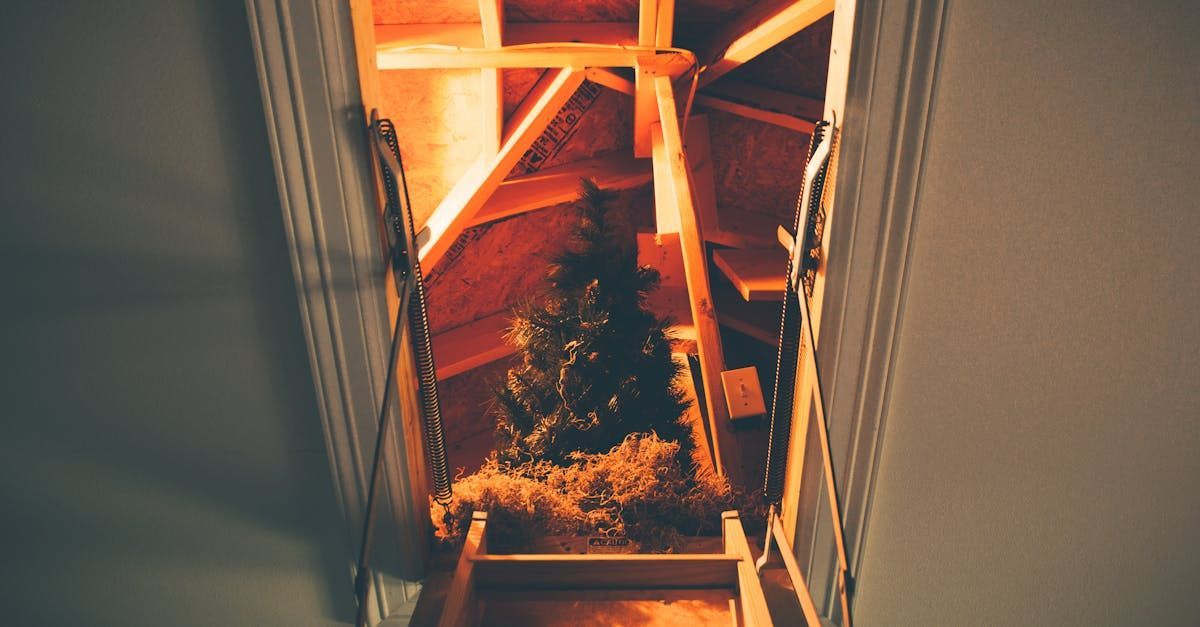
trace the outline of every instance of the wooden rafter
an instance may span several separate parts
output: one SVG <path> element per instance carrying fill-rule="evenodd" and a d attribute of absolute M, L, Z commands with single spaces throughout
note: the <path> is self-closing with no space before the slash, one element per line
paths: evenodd
<path fill-rule="evenodd" d="M 637 43 L 637 24 L 630 22 L 583 23 L 555 22 L 516 22 L 504 24 L 502 35 L 505 45 L 521 45 L 546 42 L 579 42 L 615 45 L 631 45 Z M 382 24 L 374 26 L 376 48 L 388 48 L 435 44 L 471 48 L 487 47 L 484 36 L 485 23 L 466 23 L 424 24 Z"/>
<path fill-rule="evenodd" d="M 705 86 L 805 28 L 833 11 L 835 0 L 759 0 L 755 5 L 740 14 L 724 29 L 716 34 L 711 40 L 713 44 L 700 55 L 700 61 L 708 66 L 700 73 L 699 85 Z"/>
<path fill-rule="evenodd" d="M 671 78 L 663 76 L 655 79 L 655 88 L 660 117 L 656 134 L 662 137 L 660 149 L 654 151 L 655 160 L 665 164 L 667 168 L 658 170 L 662 180 L 656 176 L 656 186 L 663 185 L 670 192 L 664 196 L 678 212 L 680 225 L 680 240 L 691 311 L 697 335 L 697 346 L 710 430 L 712 434 L 716 469 L 736 483 L 742 482 L 738 449 L 728 428 L 728 410 L 720 382 L 720 373 L 725 367 L 718 324 L 712 300 L 708 271 L 708 264 L 700 220 L 694 204 L 690 172 L 681 134 Z"/>
<path fill-rule="evenodd" d="M 770 124 L 802 133 L 811 134 L 815 126 L 814 122 L 789 115 L 745 105 L 729 100 L 700 93 L 695 96 L 695 105 L 709 109 L 722 111 L 750 119 Z"/>
<path fill-rule="evenodd" d="M 481 103 L 483 127 L 483 144 L 481 154 L 488 158 L 498 154 L 503 138 L 503 93 L 502 72 L 496 68 L 486 68 L 481 70 Z M 504 18 L 504 4 L 502 0 L 479 0 L 482 42 L 485 48 L 498 48 L 503 46 Z"/>
<path fill-rule="evenodd" d="M 440 333 L 433 338 L 435 353 L 436 373 L 439 380 L 443 380 L 510 355 L 517 349 L 505 341 L 504 336 L 510 324 L 510 316 L 504 311 L 450 330 Z"/>
<path fill-rule="evenodd" d="M 810 121 L 822 119 L 824 112 L 824 102 L 818 99 L 781 91 L 728 78 L 710 85 L 703 90 L 704 95 L 716 97 L 766 111 L 771 111 Z"/>
<path fill-rule="evenodd" d="M 377 46 L 377 60 L 380 70 L 413 69 L 437 69 L 528 68 L 577 68 L 581 70 L 591 67 L 636 67 L 655 76 L 666 75 L 678 77 L 694 65 L 694 55 L 685 51 L 657 52 L 650 48 L 597 44 L 570 45 L 557 43 L 548 43 L 543 45 L 507 46 L 498 49 L 470 48 L 437 45 L 417 46 Z"/>
<path fill-rule="evenodd" d="M 630 189 L 651 182 L 652 176 L 650 164 L 629 157 L 625 154 L 613 152 L 590 159 L 578 161 L 505 180 L 499 187 L 475 218 L 471 225 L 478 225 L 542 208 L 573 201 L 579 198 L 580 179 L 589 178 L 601 189 L 610 190 Z"/>
<path fill-rule="evenodd" d="M 582 71 L 565 68 L 545 73 L 512 117 L 516 122 L 497 155 L 490 159 L 481 158 L 476 161 L 437 207 L 427 221 L 428 238 L 421 247 L 420 256 L 425 274 L 430 272 L 462 231 L 473 222 L 476 216 L 507 175 L 546 127 L 584 79 Z"/>

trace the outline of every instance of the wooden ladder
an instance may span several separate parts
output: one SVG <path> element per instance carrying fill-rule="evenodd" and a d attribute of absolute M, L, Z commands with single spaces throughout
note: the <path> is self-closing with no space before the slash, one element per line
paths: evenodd
<path fill-rule="evenodd" d="M 742 524 L 736 511 L 723 512 L 723 553 L 666 554 L 595 554 L 573 555 L 537 554 L 488 554 L 487 549 L 487 513 L 475 512 L 445 600 L 439 627 L 510 624 L 517 617 L 523 625 L 607 624 L 613 622 L 668 625 L 687 620 L 693 625 L 712 624 L 759 626 L 773 625 Z"/>

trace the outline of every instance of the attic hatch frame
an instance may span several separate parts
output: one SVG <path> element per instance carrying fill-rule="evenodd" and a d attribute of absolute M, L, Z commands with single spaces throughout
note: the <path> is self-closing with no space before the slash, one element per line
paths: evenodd
<path fill-rule="evenodd" d="M 396 303 L 393 282 L 382 280 L 379 269 L 385 266 L 375 220 L 379 206 L 366 137 L 365 90 L 358 73 L 375 71 L 373 50 L 362 50 L 354 30 L 373 28 L 369 1 L 245 0 L 288 243 L 337 500 L 346 521 L 345 578 L 348 598 L 352 597 L 354 551 L 365 505 L 367 460 L 374 444 L 375 412 L 390 336 L 389 306 Z M 828 265 L 818 274 L 813 303 L 814 333 L 824 338 L 817 350 L 823 365 L 832 442 L 842 487 L 850 572 L 859 575 L 894 360 L 923 164 L 924 145 L 930 122 L 947 0 L 910 0 L 885 5 L 837 0 L 824 118 L 840 120 L 841 130 L 833 195 L 842 199 L 822 238 L 822 254 Z M 372 602 L 371 622 L 405 623 L 420 591 L 428 516 L 423 451 L 419 441 L 407 437 L 397 429 L 388 445 L 386 512 L 380 534 L 397 540 L 389 560 L 399 577 L 376 574 L 369 583 Z M 799 411 L 793 420 L 781 536 L 790 538 L 813 591 L 828 611 L 833 600 L 834 562 L 827 528 L 822 528 L 820 476 L 811 477 L 797 461 L 805 458 L 805 417 Z M 414 399 L 400 395 L 405 415 L 418 416 Z M 404 355 L 401 367 L 411 364 L 411 355 Z M 800 491 L 801 482 L 819 489 Z"/>

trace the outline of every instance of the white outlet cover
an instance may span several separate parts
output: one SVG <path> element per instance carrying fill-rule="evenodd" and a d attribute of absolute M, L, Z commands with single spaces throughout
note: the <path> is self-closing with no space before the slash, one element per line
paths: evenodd
<path fill-rule="evenodd" d="M 751 366 L 721 372 L 722 383 L 731 419 L 740 419 L 763 415 L 766 411 L 765 404 L 756 367 Z"/>

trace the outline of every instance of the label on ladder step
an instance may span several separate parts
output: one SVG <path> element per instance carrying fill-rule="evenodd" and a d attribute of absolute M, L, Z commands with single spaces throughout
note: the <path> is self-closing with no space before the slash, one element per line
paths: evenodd
<path fill-rule="evenodd" d="M 587 548 L 586 550 L 588 554 L 611 554 L 634 553 L 637 549 L 637 545 L 627 538 L 623 537 L 592 536 L 587 538 Z"/>

